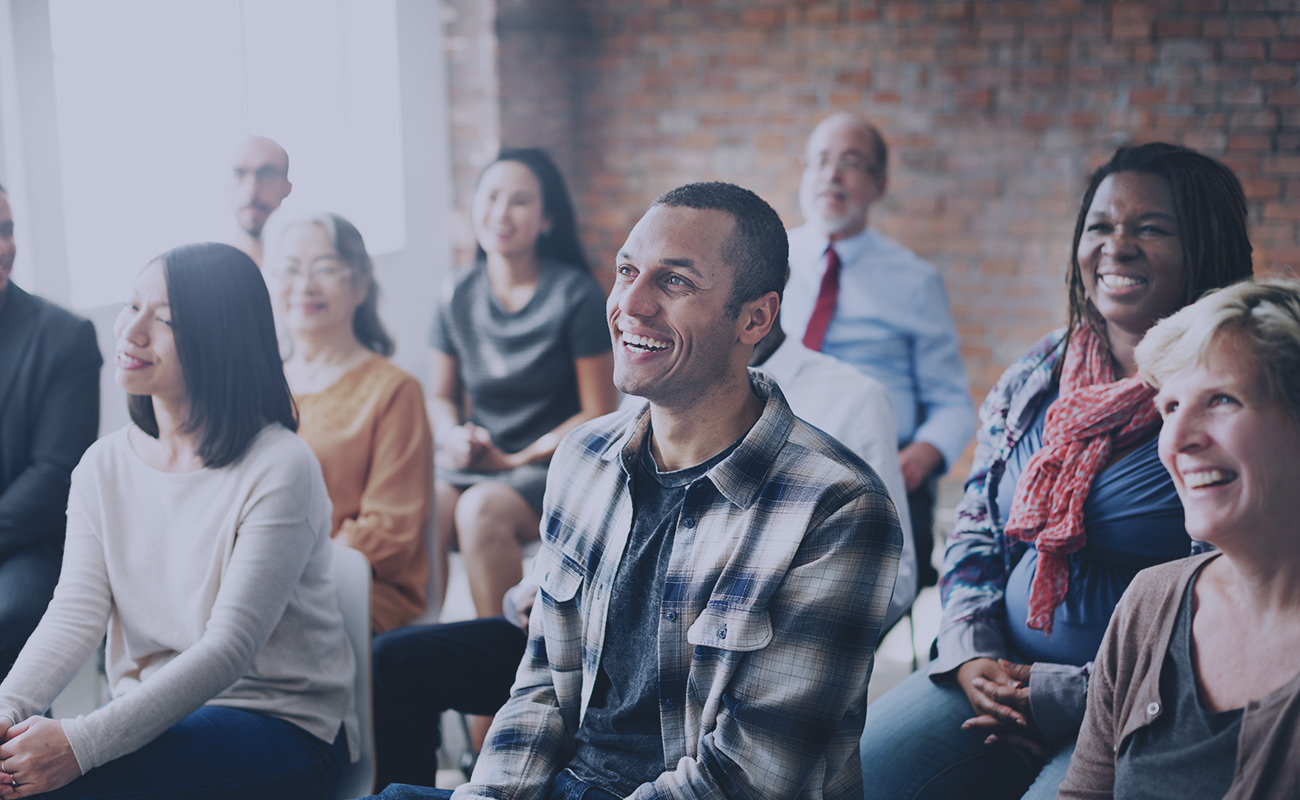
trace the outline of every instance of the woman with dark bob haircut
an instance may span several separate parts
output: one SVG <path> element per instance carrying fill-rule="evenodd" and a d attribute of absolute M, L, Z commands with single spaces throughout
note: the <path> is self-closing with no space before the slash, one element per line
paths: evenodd
<path fill-rule="evenodd" d="M 1153 390 L 1138 377 L 1133 350 L 1151 326 L 1211 290 L 1249 277 L 1253 269 L 1245 200 L 1239 181 L 1222 163 L 1183 147 L 1154 143 L 1122 148 L 1092 176 L 1081 203 L 1067 275 L 1069 310 L 1067 326 L 1046 336 L 1001 376 L 982 406 L 974 460 L 949 544 L 940 585 L 943 607 L 935 661 L 872 704 L 860 747 L 866 796 L 901 799 L 955 797 L 1054 798 L 1080 729 L 1091 665 L 1117 602 L 1138 570 L 1192 553 L 1178 496 L 1156 452 L 1161 420 L 1152 403 Z"/>
<path fill-rule="evenodd" d="M 233 246 L 209 243 L 177 247 L 145 266 L 116 322 L 116 381 L 130 396 L 131 425 L 92 444 L 72 476 L 63 569 L 52 602 L 0 690 L 0 797 L 86 798 L 152 796 L 169 798 L 331 796 L 358 731 L 351 692 L 354 663 L 331 578 L 330 505 L 319 466 L 307 445 L 296 435 L 293 403 L 281 369 L 268 291 L 254 262 Z M 112 699 L 98 710 L 72 720 L 40 717 L 103 637 L 107 626 L 106 666 Z"/>
<path fill-rule="evenodd" d="M 478 243 L 477 258 L 441 292 L 431 333 L 429 415 L 435 429 L 437 479 L 434 509 L 439 534 L 437 564 L 440 590 L 445 592 L 448 552 L 457 544 L 464 559 L 476 611 L 481 618 L 502 615 L 502 595 L 522 577 L 522 543 L 538 538 L 542 497 L 550 458 L 563 435 L 585 421 L 616 410 L 610 335 L 604 314 L 604 293 L 589 272 L 578 238 L 575 214 L 561 173 L 545 151 L 533 148 L 506 148 L 482 173 L 471 205 L 471 220 Z"/>

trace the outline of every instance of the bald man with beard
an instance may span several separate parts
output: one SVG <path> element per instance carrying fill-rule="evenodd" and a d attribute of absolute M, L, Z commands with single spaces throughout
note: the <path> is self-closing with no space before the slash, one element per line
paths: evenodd
<path fill-rule="evenodd" d="M 292 191 L 292 183 L 288 180 L 289 158 L 284 148 L 273 140 L 260 136 L 249 136 L 236 150 L 229 187 L 230 197 L 234 210 L 238 229 L 228 243 L 244 251 L 261 267 L 264 250 L 262 234 L 269 217 Z"/>

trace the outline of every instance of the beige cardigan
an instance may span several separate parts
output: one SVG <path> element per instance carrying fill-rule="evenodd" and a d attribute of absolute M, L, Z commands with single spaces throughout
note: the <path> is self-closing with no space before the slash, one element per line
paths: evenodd
<path fill-rule="evenodd" d="M 1071 799 L 1112 798 L 1114 787 L 1115 756 L 1123 742 L 1137 730 L 1153 722 L 1164 710 L 1159 691 L 1160 669 L 1164 661 L 1182 597 L 1197 567 L 1220 554 L 1213 553 L 1155 566 L 1138 574 L 1119 603 L 1098 653 L 1089 686 L 1087 708 L 1077 746 L 1057 797 Z M 1285 685 L 1244 708 L 1234 778 L 1225 800 L 1300 797 L 1300 674 Z"/>

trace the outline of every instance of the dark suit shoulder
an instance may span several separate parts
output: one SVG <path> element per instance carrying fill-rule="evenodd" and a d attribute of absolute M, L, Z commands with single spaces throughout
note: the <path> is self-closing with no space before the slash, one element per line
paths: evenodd
<path fill-rule="evenodd" d="M 4 314 L 12 313 L 16 317 L 23 320 L 28 329 L 34 332 L 46 346 L 66 357 L 78 357 L 87 361 L 93 360 L 97 366 L 102 363 L 93 324 L 90 320 L 76 314 L 46 299 L 26 292 L 11 282 L 6 290 Z"/>

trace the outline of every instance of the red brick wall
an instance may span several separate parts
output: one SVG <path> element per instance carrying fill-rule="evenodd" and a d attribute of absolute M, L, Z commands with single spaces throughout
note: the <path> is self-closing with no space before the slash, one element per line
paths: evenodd
<path fill-rule="evenodd" d="M 474 254 L 475 242 L 467 213 L 479 171 L 498 151 L 501 134 L 501 86 L 496 31 L 497 4 L 492 0 L 443 0 L 444 32 L 443 47 L 447 65 L 450 139 L 452 154 L 452 219 L 447 221 L 447 232 L 454 245 L 457 263 L 466 263 Z"/>
<path fill-rule="evenodd" d="M 655 194 L 679 184 L 702 179 L 726 179 L 750 187 L 772 202 L 789 225 L 799 224 L 797 160 L 810 127 L 833 110 L 860 110 L 876 122 L 891 145 L 890 191 L 872 213 L 872 224 L 933 261 L 946 279 L 976 397 L 1027 344 L 1064 320 L 1063 277 L 1074 217 L 1087 174 L 1121 143 L 1161 139 L 1188 145 L 1220 158 L 1236 170 L 1247 191 L 1258 272 L 1285 272 L 1300 262 L 1300 11 L 1293 0 L 1002 1 L 932 0 L 862 3 L 821 0 L 501 0 L 497 25 L 501 137 L 509 144 L 538 144 L 555 149 L 577 196 L 582 227 L 594 262 L 604 267 Z"/>

